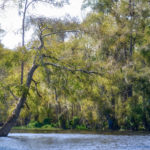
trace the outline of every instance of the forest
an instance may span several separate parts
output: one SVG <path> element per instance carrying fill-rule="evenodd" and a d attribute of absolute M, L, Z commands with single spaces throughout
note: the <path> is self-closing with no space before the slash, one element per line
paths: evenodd
<path fill-rule="evenodd" d="M 38 0 L 17 0 L 17 5 L 23 5 L 18 10 L 23 10 L 22 41 L 22 45 L 13 50 L 7 49 L 1 43 L 0 48 L 0 124 L 2 128 L 0 131 L 0 136 L 7 135 L 13 126 L 24 126 L 30 128 L 45 128 L 80 129 L 105 130 L 109 129 L 114 130 L 150 130 L 150 16 L 150 2 L 146 0 L 83 0 L 82 9 L 90 8 L 91 10 L 81 22 L 74 18 L 67 17 L 63 19 L 54 19 L 42 17 L 26 17 L 26 12 L 30 4 L 37 3 Z M 26 25 L 34 27 L 34 34 L 32 39 L 29 43 L 25 44 L 24 39 L 26 31 L 29 27 Z M 40 0 L 50 3 L 56 7 L 61 7 L 67 1 L 56 2 L 53 0 Z"/>

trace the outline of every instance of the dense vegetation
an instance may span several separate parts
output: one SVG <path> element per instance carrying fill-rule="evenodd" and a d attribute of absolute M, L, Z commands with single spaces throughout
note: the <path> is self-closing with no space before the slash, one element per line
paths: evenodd
<path fill-rule="evenodd" d="M 108 129 L 141 130 L 150 130 L 150 16 L 150 3 L 146 0 L 85 0 L 82 8 L 91 7 L 92 11 L 87 16 L 82 23 L 69 19 L 60 20 L 43 18 L 32 18 L 32 24 L 36 29 L 35 33 L 39 38 L 35 39 L 28 44 L 22 47 L 18 47 L 15 51 L 8 50 L 0 46 L 0 122 L 4 123 L 13 111 L 16 106 L 18 99 L 26 89 L 24 78 L 24 84 L 20 84 L 20 67 L 22 62 L 24 62 L 24 76 L 26 76 L 32 65 L 34 59 L 40 66 L 34 74 L 30 89 L 27 93 L 28 97 L 16 125 L 28 125 L 28 127 L 59 127 L 65 129 L 98 129 L 103 130 Z M 38 48 L 37 47 L 42 43 L 42 47 Z M 43 35 L 48 35 L 41 39 Z"/>

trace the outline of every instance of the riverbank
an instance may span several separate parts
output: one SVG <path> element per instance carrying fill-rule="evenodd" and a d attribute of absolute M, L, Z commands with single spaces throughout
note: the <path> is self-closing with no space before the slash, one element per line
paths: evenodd
<path fill-rule="evenodd" d="M 45 128 L 30 128 L 23 126 L 16 126 L 18 127 L 13 127 L 11 131 L 11 133 L 64 133 L 65 134 L 69 133 L 74 134 L 78 133 L 83 134 L 95 134 L 112 135 L 150 135 L 150 131 L 141 131 L 143 130 L 139 131 L 125 130 L 121 131 L 123 130 L 100 130 L 84 129 L 85 130 L 77 129 L 69 129 L 53 128 L 54 127 L 43 129 Z"/>
<path fill-rule="evenodd" d="M 40 128 L 31 128 L 33 129 L 29 128 L 19 127 L 14 127 L 11 131 L 11 133 L 65 133 L 63 134 L 67 133 L 65 134 L 69 133 L 74 134 L 78 133 L 83 134 L 96 134 L 111 135 L 150 135 L 150 131 L 124 131 L 116 130 L 118 131 L 108 130 L 103 131 L 101 130 L 83 130 L 71 129 L 63 130 L 65 129 L 55 128 L 44 129 Z"/>

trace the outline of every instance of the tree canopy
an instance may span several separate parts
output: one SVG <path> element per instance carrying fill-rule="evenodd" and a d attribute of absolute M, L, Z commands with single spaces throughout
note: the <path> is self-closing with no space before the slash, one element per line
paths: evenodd
<path fill-rule="evenodd" d="M 118 1 L 102 0 L 94 1 L 84 0 L 83 8 L 90 7 L 92 10 L 81 23 L 71 18 L 61 19 L 53 19 L 41 17 L 31 18 L 31 22 L 35 27 L 35 34 L 36 38 L 31 42 L 26 45 L 24 44 L 13 51 L 6 49 L 1 45 L 0 48 L 0 98 L 0 122 L 4 124 L 0 132 L 0 136 L 6 136 L 14 124 L 21 125 L 26 125 L 38 127 L 45 127 L 45 125 L 67 129 L 73 128 L 82 129 L 97 129 L 101 130 L 110 129 L 137 130 L 150 130 L 150 58 L 149 43 L 150 29 L 149 25 L 150 21 L 149 15 L 150 13 L 149 2 L 144 0 L 122 0 Z M 20 67 L 23 61 L 24 67 L 24 78 L 20 84 Z M 53 3 L 53 1 L 43 1 Z M 34 0 L 30 2 L 38 2 Z"/>

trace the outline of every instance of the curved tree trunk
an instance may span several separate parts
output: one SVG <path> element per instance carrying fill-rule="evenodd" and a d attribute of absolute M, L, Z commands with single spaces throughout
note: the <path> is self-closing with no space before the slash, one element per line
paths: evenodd
<path fill-rule="evenodd" d="M 32 77 L 34 73 L 38 66 L 39 65 L 33 65 L 30 70 L 28 74 L 27 80 L 26 83 L 26 90 L 23 91 L 21 98 L 20 98 L 18 103 L 15 109 L 12 114 L 7 121 L 0 130 L 0 136 L 7 136 L 11 130 L 13 126 L 14 126 L 16 122 L 19 117 L 21 110 L 27 98 L 28 92 L 29 91 L 32 79 Z"/>

